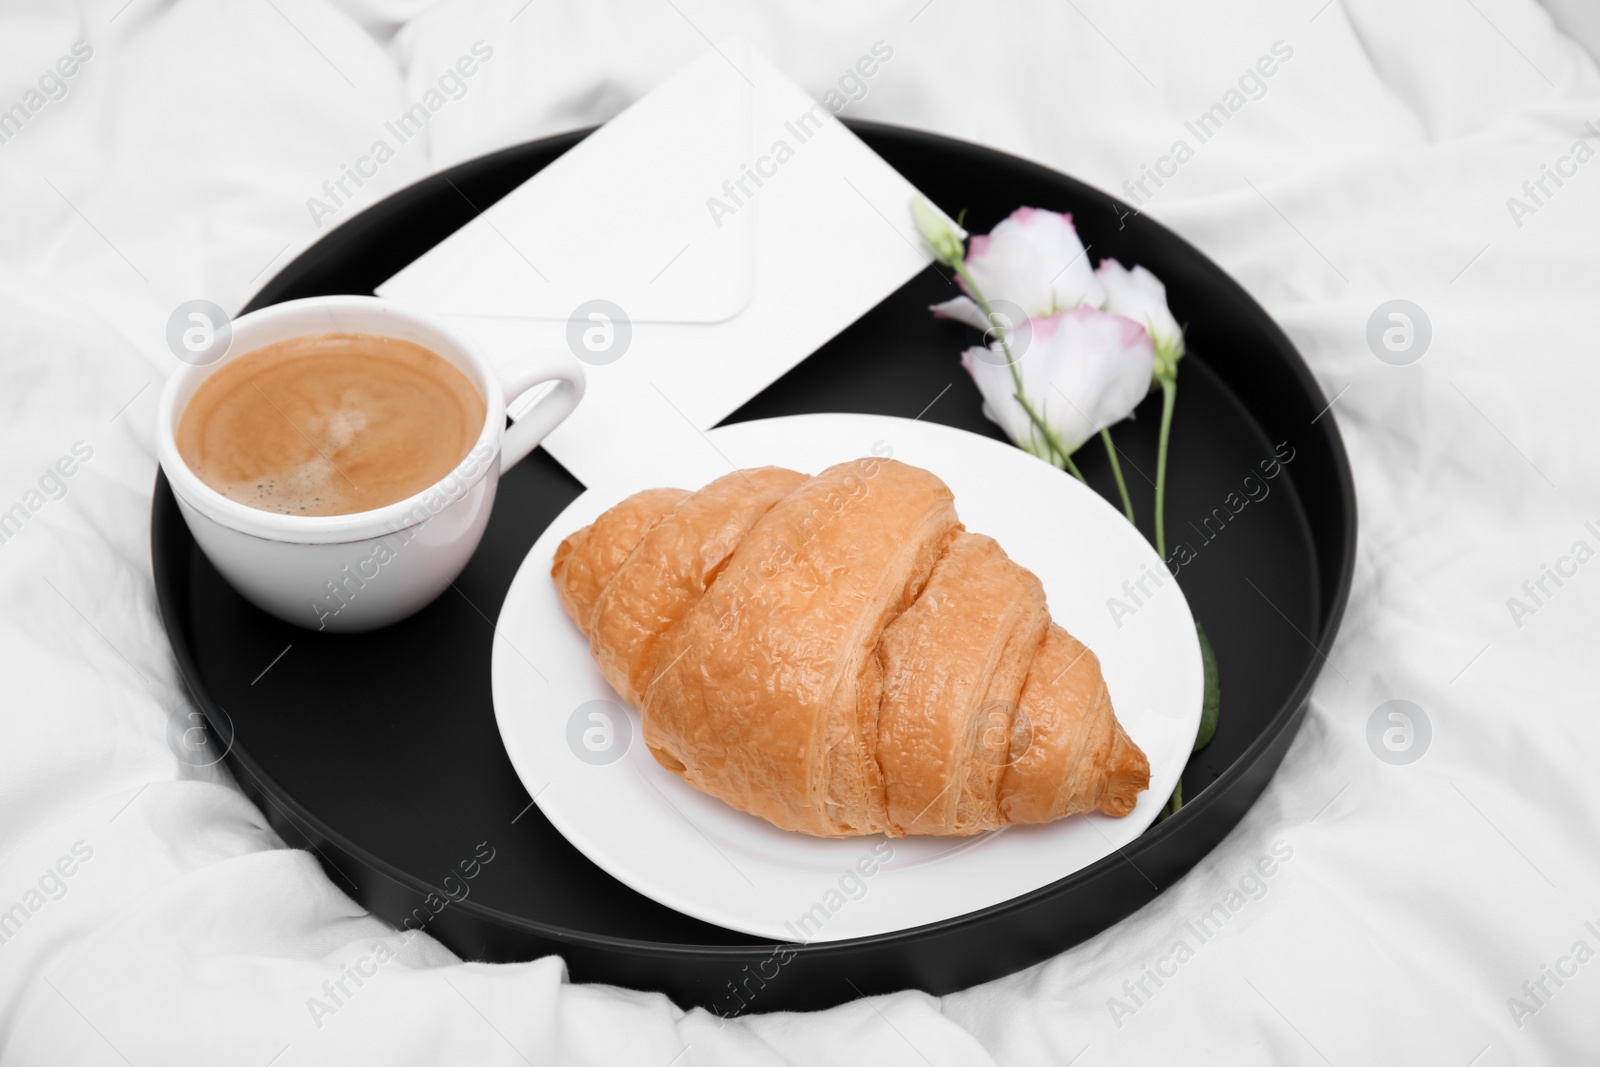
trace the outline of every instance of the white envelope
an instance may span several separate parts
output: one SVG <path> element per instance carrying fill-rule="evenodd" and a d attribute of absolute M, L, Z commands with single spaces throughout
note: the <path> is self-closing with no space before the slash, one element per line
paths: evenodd
<path fill-rule="evenodd" d="M 923 269 L 930 260 L 909 211 L 916 190 L 815 101 L 741 40 L 723 41 L 377 289 L 378 294 L 443 315 L 510 371 L 529 350 L 567 347 L 587 362 L 588 391 L 576 411 L 543 445 L 580 480 L 591 485 L 615 471 L 639 471 L 664 452 L 712 447 L 702 434 Z"/>

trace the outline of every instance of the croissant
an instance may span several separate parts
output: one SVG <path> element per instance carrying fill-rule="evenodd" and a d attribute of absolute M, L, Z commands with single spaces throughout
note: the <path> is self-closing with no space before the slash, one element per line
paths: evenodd
<path fill-rule="evenodd" d="M 566 539 L 555 552 L 552 575 L 565 609 L 587 637 L 602 675 L 642 716 L 642 737 L 656 760 L 698 789 L 785 829 L 825 837 L 877 834 L 969 835 L 1013 824 L 1046 822 L 1089 810 L 1125 816 L 1149 782 L 1149 761 L 1117 722 L 1096 655 L 1050 620 L 1041 583 L 989 538 L 963 529 L 948 486 L 930 472 L 889 459 L 871 457 L 834 466 L 814 477 L 775 467 L 736 471 L 693 493 L 661 488 L 630 496 Z"/>

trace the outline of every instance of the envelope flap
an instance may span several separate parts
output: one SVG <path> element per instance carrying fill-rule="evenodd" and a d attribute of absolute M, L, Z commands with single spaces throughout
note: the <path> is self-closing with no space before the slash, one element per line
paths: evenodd
<path fill-rule="evenodd" d="M 910 205 L 918 191 L 835 117 L 845 98 L 815 100 L 744 41 L 725 40 L 383 286 L 378 293 L 445 316 L 508 372 L 541 349 L 566 349 L 588 365 L 585 399 L 542 445 L 582 482 L 650 466 L 654 457 L 708 447 L 704 433 L 926 267 L 932 256 L 917 232 Z M 894 57 L 886 42 L 876 42 L 871 53 L 880 66 Z M 612 329 L 618 311 L 632 323 L 628 329 Z M 873 69 L 864 55 L 850 70 Z"/>

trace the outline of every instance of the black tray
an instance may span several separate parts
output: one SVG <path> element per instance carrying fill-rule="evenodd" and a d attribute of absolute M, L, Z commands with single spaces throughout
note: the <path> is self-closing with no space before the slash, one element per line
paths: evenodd
<path fill-rule="evenodd" d="M 1185 807 L 1123 850 L 1057 883 L 977 913 L 893 935 L 784 948 L 687 917 L 634 892 L 594 866 L 545 821 L 511 768 L 498 735 L 490 697 L 491 626 L 519 564 L 540 532 L 582 486 L 541 449 L 507 475 L 483 543 L 454 590 L 411 619 L 369 635 L 331 636 L 294 628 L 253 609 L 226 584 L 193 543 L 165 479 L 157 476 L 152 517 L 152 559 L 160 610 L 182 674 L 240 783 L 289 843 L 314 849 L 332 879 L 371 911 L 399 925 L 410 917 L 462 957 L 496 962 L 561 953 L 574 980 L 652 989 L 720 1013 L 817 1008 L 903 987 L 945 994 L 1037 963 L 1119 921 L 1174 883 L 1229 832 L 1263 790 L 1288 748 L 1347 601 L 1355 548 L 1355 501 L 1348 463 L 1324 395 L 1284 334 L 1238 285 L 1182 239 L 1102 193 L 1045 168 L 970 144 L 880 124 L 849 124 L 868 144 L 932 198 L 983 233 L 1020 204 L 1070 211 L 1093 253 L 1152 268 L 1167 284 L 1174 313 L 1189 326 L 1169 470 L 1168 533 L 1198 550 L 1178 581 L 1217 649 L 1224 684 L 1221 729 L 1184 772 Z M 931 267 L 729 418 L 728 422 L 821 410 L 915 416 L 998 437 L 957 357 L 972 338 L 965 327 L 931 318 L 926 306 L 953 294 L 949 280 Z M 506 149 L 431 177 L 386 199 L 328 234 L 267 284 L 249 308 L 320 294 L 366 293 L 578 142 L 585 130 Z M 1158 398 L 1115 431 L 1143 530 L 1149 535 L 1154 464 Z M 1281 443 L 1294 454 L 1262 498 L 1223 523 L 1212 514 Z M 1106 497 L 1115 493 L 1101 449 L 1091 444 L 1078 457 L 1091 484 Z"/>

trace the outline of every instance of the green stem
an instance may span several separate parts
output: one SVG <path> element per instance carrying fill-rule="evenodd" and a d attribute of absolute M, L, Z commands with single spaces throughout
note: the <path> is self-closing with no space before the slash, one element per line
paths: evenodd
<path fill-rule="evenodd" d="M 1082 474 L 1070 457 L 1062 455 L 1066 470 L 1081 482 L 1086 480 Z"/>
<path fill-rule="evenodd" d="M 1176 399 L 1176 374 L 1159 375 L 1163 402 L 1158 444 L 1157 469 L 1155 495 L 1155 535 L 1157 552 L 1164 562 L 1167 558 L 1164 525 L 1164 500 L 1171 425 Z M 1182 784 L 1181 777 L 1163 811 L 1163 819 L 1176 814 L 1183 805 Z M 1201 630 L 1201 638 L 1204 656 L 1204 636 Z"/>
<path fill-rule="evenodd" d="M 1012 353 L 1005 331 L 999 328 L 992 309 L 963 261 L 958 261 L 950 264 L 966 284 L 970 293 L 999 337 L 1013 379 L 1015 391 L 1014 397 L 1028 416 L 1032 425 L 1042 438 L 1050 450 L 1061 462 L 1064 468 L 1081 482 L 1086 481 L 1071 459 L 1068 451 L 1035 411 L 1026 396 L 1016 358 Z"/>
<path fill-rule="evenodd" d="M 1176 397 L 1176 375 L 1160 377 L 1163 399 L 1158 448 L 1155 500 L 1155 518 L 1154 523 L 1157 552 L 1164 562 L 1167 558 L 1164 525 L 1164 498 L 1170 430 Z"/>
<path fill-rule="evenodd" d="M 1120 466 L 1119 459 L 1108 428 L 1102 428 L 1100 433 L 1107 455 L 1122 501 L 1126 516 L 1130 524 L 1136 524 L 1135 516 L 1129 493 Z"/>
<path fill-rule="evenodd" d="M 1064 468 L 1078 480 L 1086 484 L 1086 480 L 1072 460 L 1070 454 L 1055 435 L 1050 431 L 1040 416 L 1035 413 L 1024 393 L 1019 390 L 1014 396 L 1027 414 L 1035 428 L 1040 432 L 1049 448 L 1057 457 Z"/>

